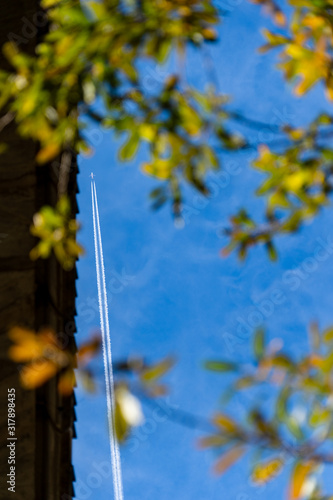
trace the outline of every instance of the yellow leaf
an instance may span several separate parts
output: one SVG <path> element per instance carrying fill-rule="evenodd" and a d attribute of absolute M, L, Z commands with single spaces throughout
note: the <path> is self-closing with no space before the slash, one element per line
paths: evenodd
<path fill-rule="evenodd" d="M 273 208 L 276 207 L 280 207 L 287 208 L 291 205 L 287 197 L 284 192 L 280 191 L 275 191 L 268 199 L 268 206 Z"/>
<path fill-rule="evenodd" d="M 154 163 L 147 163 L 143 164 L 142 169 L 143 172 L 150 175 L 154 176 L 162 180 L 166 180 L 170 177 L 171 169 L 170 159 L 160 158 L 154 161 Z"/>
<path fill-rule="evenodd" d="M 44 148 L 40 149 L 38 153 L 37 154 L 36 159 L 38 163 L 46 163 L 46 162 L 51 160 L 52 159 L 60 153 L 60 145 L 57 143 L 48 143 Z"/>
<path fill-rule="evenodd" d="M 280 459 L 272 459 L 265 462 L 256 465 L 253 470 L 252 475 L 252 480 L 256 483 L 265 483 L 269 481 L 275 477 L 281 469 L 283 465 L 283 461 Z"/>
<path fill-rule="evenodd" d="M 229 431 L 227 432 L 233 433 L 237 432 L 238 427 L 237 426 L 236 422 L 228 416 L 222 413 L 219 413 L 215 415 L 213 419 L 213 423 L 218 427 L 222 428 L 225 431 Z"/>
<path fill-rule="evenodd" d="M 299 500 L 302 496 L 302 487 L 312 470 L 314 465 L 312 462 L 307 462 L 303 463 L 297 463 L 294 467 L 292 473 L 290 485 L 289 490 L 289 495 L 288 500 Z"/>
<path fill-rule="evenodd" d="M 156 127 L 153 125 L 145 123 L 144 123 L 140 125 L 140 133 L 141 137 L 149 142 L 151 142 L 154 140 L 156 133 Z"/>
<path fill-rule="evenodd" d="M 55 48 L 56 55 L 60 56 L 65 55 L 72 46 L 75 39 L 75 35 L 68 35 L 61 38 L 56 45 Z"/>
<path fill-rule="evenodd" d="M 46 9 L 47 8 L 57 5 L 59 2 L 59 0 L 42 0 L 42 4 L 41 2 L 42 7 Z"/>
<path fill-rule="evenodd" d="M 215 463 L 214 470 L 215 473 L 220 475 L 222 474 L 230 467 L 244 454 L 245 450 L 246 449 L 242 446 L 236 446 L 228 451 Z"/>
<path fill-rule="evenodd" d="M 294 59 L 300 59 L 305 57 L 307 51 L 301 46 L 294 43 L 290 43 L 285 49 L 285 53 L 289 56 Z"/>
<path fill-rule="evenodd" d="M 326 93 L 329 100 L 333 101 L 333 88 L 332 88 L 328 86 L 327 86 L 325 90 Z"/>
<path fill-rule="evenodd" d="M 149 383 L 153 382 L 161 377 L 170 370 L 170 369 L 174 364 L 174 360 L 171 358 L 167 358 L 152 366 L 144 368 L 142 373 L 140 376 L 142 381 L 148 383 Z"/>
<path fill-rule="evenodd" d="M 296 141 L 302 139 L 304 135 L 304 130 L 300 128 L 294 128 L 296 129 L 291 128 L 287 130 L 286 131 L 291 138 Z"/>
<path fill-rule="evenodd" d="M 299 191 L 303 186 L 307 178 L 307 176 L 305 172 L 300 171 L 294 173 L 290 175 L 285 179 L 284 184 L 287 189 L 296 192 L 294 191 Z"/>
<path fill-rule="evenodd" d="M 325 26 L 325 20 L 323 17 L 314 15 L 312 14 L 309 14 L 305 15 L 302 21 L 302 24 L 312 29 L 316 29 L 321 28 Z"/>
<path fill-rule="evenodd" d="M 29 114 L 34 110 L 36 103 L 36 96 L 32 94 L 33 95 L 29 95 L 29 93 L 26 98 L 25 98 L 19 111 L 20 114 L 25 116 Z"/>
<path fill-rule="evenodd" d="M 273 33 L 267 29 L 265 27 L 262 31 L 263 36 L 267 39 L 269 43 L 267 44 L 271 47 L 284 44 L 284 43 L 289 40 L 287 38 L 277 34 Z"/>
<path fill-rule="evenodd" d="M 304 95 L 314 84 L 310 79 L 302 79 L 296 86 L 294 89 L 294 92 L 296 96 L 300 97 Z M 317 79 L 314 75 L 314 79 L 317 80 Z"/>

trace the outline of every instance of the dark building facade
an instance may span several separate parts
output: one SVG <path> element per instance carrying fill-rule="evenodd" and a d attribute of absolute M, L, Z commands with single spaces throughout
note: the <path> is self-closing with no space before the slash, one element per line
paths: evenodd
<path fill-rule="evenodd" d="M 56 377 L 38 390 L 28 391 L 20 387 L 18 366 L 9 360 L 7 355 L 9 344 L 7 333 L 10 326 L 21 325 L 37 331 L 44 326 L 49 326 L 59 333 L 67 334 L 71 352 L 76 352 L 75 335 L 75 322 L 76 270 L 64 271 L 53 257 L 47 260 L 30 261 L 29 253 L 35 242 L 29 231 L 33 215 L 44 204 L 55 205 L 57 198 L 57 169 L 50 166 L 38 166 L 35 161 L 36 145 L 17 136 L 12 122 L 0 131 L 0 141 L 9 145 L 7 151 L 0 156 L 0 378 L 0 499 L 33 500 L 70 500 L 73 496 L 73 483 L 74 477 L 71 459 L 72 438 L 75 437 L 74 420 L 75 395 L 63 397 L 58 393 Z M 0 45 L 17 35 L 27 41 L 20 48 L 33 53 L 41 29 L 45 29 L 37 0 L 12 0 L 0 2 Z M 9 455 L 8 441 L 7 402 L 9 388 L 15 388 L 16 430 L 15 495 L 8 491 Z M 72 164 L 69 187 L 74 216 L 78 211 L 76 202 L 77 186 L 77 165 Z M 5 69 L 8 65 L 0 53 L 0 66 Z"/>

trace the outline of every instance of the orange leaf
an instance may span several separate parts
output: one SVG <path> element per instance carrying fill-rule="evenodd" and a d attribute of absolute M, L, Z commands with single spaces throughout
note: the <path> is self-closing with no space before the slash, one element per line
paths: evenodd
<path fill-rule="evenodd" d="M 11 340 L 17 344 L 10 347 L 9 351 L 9 355 L 12 360 L 17 362 L 30 361 L 39 357 L 45 356 L 48 357 L 47 353 L 58 351 L 61 352 L 57 344 L 56 336 L 51 329 L 44 328 L 37 334 L 31 330 L 19 327 L 14 327 L 9 331 L 8 335 Z"/>
<path fill-rule="evenodd" d="M 288 500 L 297 500 L 301 498 L 302 494 L 302 487 L 313 468 L 314 464 L 311 462 L 306 462 L 304 463 L 296 463 L 293 469 L 292 474 L 289 491 L 289 495 Z"/>
<path fill-rule="evenodd" d="M 199 439 L 198 444 L 199 449 L 204 449 L 212 447 L 218 447 L 223 445 L 227 442 L 226 441 L 224 437 L 219 435 L 210 435 L 212 436 L 207 436 Z"/>
<path fill-rule="evenodd" d="M 275 23 L 280 26 L 283 27 L 287 26 L 286 25 L 286 17 L 283 12 L 279 11 L 277 11 L 274 16 Z"/>
<path fill-rule="evenodd" d="M 57 143 L 50 143 L 41 149 L 40 149 L 36 156 L 36 159 L 39 164 L 46 163 L 46 162 L 51 160 L 57 156 L 60 152 L 60 145 Z"/>
<path fill-rule="evenodd" d="M 214 467 L 214 471 L 215 473 L 220 475 L 222 474 L 230 467 L 244 454 L 245 450 L 246 449 L 242 446 L 236 446 L 225 453 L 216 463 Z"/>
<path fill-rule="evenodd" d="M 168 394 L 168 388 L 166 385 L 162 384 L 158 384 L 149 388 L 149 394 L 153 397 L 157 397 L 164 396 Z"/>
<path fill-rule="evenodd" d="M 325 90 L 326 90 L 326 94 L 329 100 L 332 101 L 333 101 L 333 88 L 332 90 L 331 86 L 327 86 Z"/>
<path fill-rule="evenodd" d="M 75 375 L 73 370 L 69 369 L 68 369 L 61 375 L 58 384 L 58 389 L 59 393 L 65 396 L 69 396 L 72 394 L 74 386 L 75 386 Z"/>
<path fill-rule="evenodd" d="M 58 369 L 57 365 L 50 361 L 43 358 L 42 360 L 34 362 L 26 366 L 22 369 L 20 373 L 22 384 L 25 388 L 29 389 L 33 389 L 40 386 L 46 382 L 51 378 L 57 373 Z"/>
<path fill-rule="evenodd" d="M 8 335 L 11 340 L 17 344 L 12 346 L 11 346 L 9 350 L 9 358 L 16 362 L 20 362 L 29 361 L 35 358 L 42 356 L 43 352 L 43 345 L 39 340 L 36 334 L 31 330 L 24 328 L 18 327 L 14 327 L 9 331 Z"/>
<path fill-rule="evenodd" d="M 101 344 L 101 340 L 100 336 L 94 336 L 91 340 L 81 345 L 78 351 L 78 356 L 79 364 L 86 364 L 97 354 L 100 349 Z"/>

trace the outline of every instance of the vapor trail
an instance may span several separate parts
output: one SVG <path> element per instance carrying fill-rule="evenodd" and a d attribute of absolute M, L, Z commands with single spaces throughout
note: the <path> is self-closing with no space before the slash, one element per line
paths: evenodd
<path fill-rule="evenodd" d="M 110 445 L 111 462 L 112 466 L 114 494 L 115 500 L 123 500 L 123 492 L 121 468 L 120 454 L 115 432 L 115 407 L 114 386 L 112 362 L 111 344 L 106 287 L 105 282 L 105 274 L 103 252 L 96 189 L 95 183 L 93 180 L 91 184 L 94 234 L 95 255 L 96 265 L 98 294 L 102 339 L 104 368 L 106 388 L 106 394 L 108 414 Z"/>

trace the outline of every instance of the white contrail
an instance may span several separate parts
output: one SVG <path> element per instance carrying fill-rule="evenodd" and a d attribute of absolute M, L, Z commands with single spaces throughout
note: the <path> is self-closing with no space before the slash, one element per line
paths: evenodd
<path fill-rule="evenodd" d="M 112 413 L 111 412 L 110 418 L 112 421 L 113 436 L 115 436 L 115 417 L 114 411 L 115 407 L 113 371 L 112 365 L 111 342 L 108 311 L 107 293 L 105 279 L 105 274 L 103 252 L 100 226 L 98 205 L 97 198 L 96 187 L 95 182 L 93 187 L 95 196 L 95 212 L 97 224 L 97 231 L 100 255 L 100 272 L 102 287 L 102 294 L 105 318 L 105 328 L 106 338 L 107 354 L 109 371 L 110 389 Z M 123 500 L 123 491 L 122 482 L 121 465 L 119 447 L 115 437 L 113 438 L 116 468 L 119 500 Z"/>
<path fill-rule="evenodd" d="M 113 474 L 114 494 L 116 500 L 119 498 L 118 491 L 119 491 L 118 484 L 118 480 L 116 460 L 114 449 L 114 435 L 111 418 L 112 412 L 112 404 L 109 371 L 107 356 L 105 324 L 102 295 L 100 260 L 100 254 L 98 244 L 96 224 L 95 201 L 94 189 L 92 184 L 92 203 L 93 219 L 94 233 L 95 255 L 96 263 L 97 281 L 100 317 L 101 329 L 102 337 L 103 355 L 106 390 L 106 394 L 109 426 L 110 444 L 110 448 L 112 467 Z"/>
<path fill-rule="evenodd" d="M 94 181 L 91 182 L 94 233 L 95 255 L 96 263 L 97 281 L 100 317 L 102 337 L 104 367 L 109 428 L 111 461 L 112 465 L 114 493 L 115 500 L 123 500 L 123 492 L 121 468 L 120 454 L 115 432 L 115 407 L 114 386 L 111 347 L 111 343 L 108 312 L 107 295 L 105 281 L 105 276 L 103 252 L 96 189 Z"/>
<path fill-rule="evenodd" d="M 119 448 L 115 436 L 114 407 L 115 409 L 114 394 L 114 390 L 110 335 L 107 300 L 103 254 L 97 199 L 96 187 L 94 182 L 92 188 L 94 231 L 97 276 L 101 323 L 103 346 L 103 353 L 105 373 L 109 425 L 111 458 L 112 464 L 115 500 L 123 500 L 123 494 L 120 459 Z"/>

